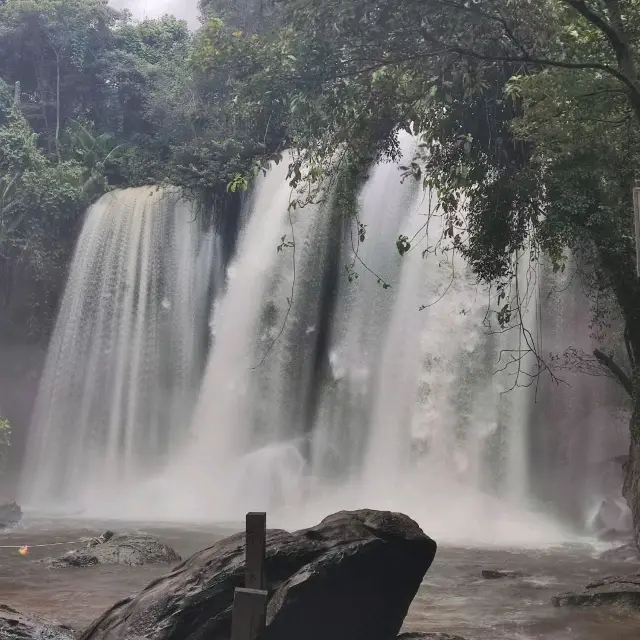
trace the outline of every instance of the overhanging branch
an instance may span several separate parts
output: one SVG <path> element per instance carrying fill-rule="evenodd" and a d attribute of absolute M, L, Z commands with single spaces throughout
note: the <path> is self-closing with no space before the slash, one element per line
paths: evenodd
<path fill-rule="evenodd" d="M 564 2 L 572 7 L 576 11 L 602 32 L 609 42 L 614 50 L 618 61 L 626 54 L 627 46 L 623 39 L 622 34 L 619 34 L 613 26 L 602 16 L 597 12 L 586 4 L 585 0 L 564 0 Z"/>
<path fill-rule="evenodd" d="M 615 378 L 631 397 L 633 393 L 633 386 L 630 378 L 615 362 L 612 358 L 596 348 L 593 353 L 597 360 L 610 371 Z"/>

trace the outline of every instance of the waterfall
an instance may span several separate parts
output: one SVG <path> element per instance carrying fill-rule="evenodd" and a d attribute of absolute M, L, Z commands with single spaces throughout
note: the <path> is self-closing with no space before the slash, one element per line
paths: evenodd
<path fill-rule="evenodd" d="M 610 380 L 569 374 L 570 385 L 528 384 L 537 360 L 525 347 L 521 328 L 503 330 L 495 319 L 496 298 L 478 280 L 445 237 L 435 198 L 411 181 L 401 181 L 401 166 L 413 154 L 415 139 L 400 136 L 401 159 L 376 165 L 357 195 L 357 219 L 346 219 L 329 189 L 321 202 L 294 209 L 287 173 L 288 158 L 258 178 L 241 214 L 235 254 L 225 266 L 217 236 L 202 229 L 191 206 L 174 191 L 130 190 L 109 194 L 89 211 L 73 263 L 38 402 L 26 470 L 32 504 L 78 504 L 87 514 L 152 520 L 235 521 L 251 510 L 268 510 L 270 522 L 287 527 L 305 526 L 338 509 L 368 507 L 405 511 L 441 541 L 492 544 L 537 544 L 567 539 L 555 517 L 567 510 L 569 491 L 556 490 L 550 481 L 576 488 L 581 481 L 594 489 L 573 501 L 582 518 L 601 497 L 584 468 L 625 451 L 625 430 L 616 427 L 616 438 L 603 438 L 603 423 L 612 421 L 622 402 Z M 522 252 L 509 296 L 518 303 L 530 343 L 543 355 L 578 343 L 588 350 L 588 303 L 579 291 Z M 394 243 L 400 234 L 411 239 L 411 250 L 401 257 Z M 549 289 L 569 291 L 560 303 L 548 295 Z M 588 424 L 582 436 L 575 420 Z"/>
<path fill-rule="evenodd" d="M 462 259 L 442 239 L 442 221 L 434 212 L 435 201 L 411 182 L 401 183 L 399 162 L 376 165 L 358 197 L 358 222 L 366 227 L 366 236 L 354 258 L 353 220 L 342 220 L 330 201 L 291 212 L 288 207 L 292 194 L 282 165 L 259 179 L 239 241 L 237 255 L 228 269 L 227 288 L 213 319 L 215 337 L 192 426 L 191 439 L 163 475 L 147 485 L 129 504 L 132 512 L 144 503 L 151 519 L 170 513 L 178 519 L 240 520 L 247 510 L 269 510 L 270 521 L 290 527 L 308 525 L 333 510 L 366 506 L 402 510 L 415 517 L 441 540 L 494 543 L 547 541 L 563 538 L 558 527 L 534 510 L 529 487 L 528 446 L 533 387 L 514 387 L 519 362 L 505 362 L 501 354 L 519 352 L 520 331 L 501 332 L 485 324 L 489 293 L 480 286 Z M 537 340 L 537 299 L 527 260 L 523 256 L 516 290 L 525 301 L 523 315 Z M 415 239 L 412 250 L 401 258 L 394 243 L 400 233 Z M 400 140 L 404 158 L 412 153 L 414 142 L 408 135 Z M 332 282 L 330 273 L 337 264 L 340 276 Z M 327 280 L 333 295 L 321 296 Z M 344 275 L 352 270 L 359 274 L 353 282 Z M 295 238 L 295 250 L 281 245 Z M 532 364 L 525 358 L 519 365 L 525 370 Z"/>
<path fill-rule="evenodd" d="M 175 191 L 144 187 L 107 194 L 88 211 L 71 266 L 70 274 L 47 359 L 31 429 L 25 472 L 25 494 L 34 506 L 77 504 L 84 508 L 93 503 L 117 499 L 117 493 L 162 465 L 164 457 L 179 447 L 189 425 L 203 354 L 209 304 L 207 299 L 215 237 L 202 230 L 193 207 Z"/>
<path fill-rule="evenodd" d="M 548 378 L 542 379 L 538 393 L 543 400 L 537 403 L 532 414 L 530 456 L 537 461 L 533 479 L 535 492 L 552 511 L 571 515 L 576 520 L 586 520 L 603 499 L 612 498 L 624 504 L 620 492 L 622 477 L 621 463 L 614 458 L 628 453 L 629 424 L 628 399 L 622 388 L 606 377 L 585 375 L 568 369 L 559 373 L 562 383 L 556 384 Z M 586 328 L 590 317 L 589 300 L 583 293 L 579 265 L 572 258 L 560 274 L 548 269 L 542 274 L 540 290 L 541 306 L 540 328 L 547 352 L 562 353 L 569 347 L 590 356 L 595 346 L 607 350 L 617 347 L 615 354 L 623 342 L 620 328 L 615 325 L 609 329 L 608 345 L 598 344 Z M 617 352 L 615 361 L 625 362 L 625 355 Z"/>

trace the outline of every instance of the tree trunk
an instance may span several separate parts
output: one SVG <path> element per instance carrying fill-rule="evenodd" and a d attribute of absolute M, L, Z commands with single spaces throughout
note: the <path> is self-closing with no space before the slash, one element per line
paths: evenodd
<path fill-rule="evenodd" d="M 633 366 L 631 402 L 631 415 L 629 427 L 630 441 L 630 446 L 628 459 L 624 466 L 624 476 L 623 493 L 632 514 L 634 539 L 636 546 L 640 551 L 640 370 L 637 366 Z M 630 306 L 630 312 L 626 319 L 625 339 L 627 343 L 627 348 L 631 351 L 633 359 L 637 362 L 637 356 L 640 352 L 640 322 L 636 317 L 635 311 L 637 295 L 632 298 Z M 636 292 L 638 286 L 636 282 Z"/>
<path fill-rule="evenodd" d="M 59 145 L 60 123 L 60 59 L 58 51 L 54 49 L 56 58 L 56 70 L 57 74 L 56 81 L 56 126 L 55 143 L 58 160 L 59 163 L 61 160 Z"/>
<path fill-rule="evenodd" d="M 635 374 L 634 379 L 634 392 L 632 400 L 632 415 L 630 421 L 630 447 L 628 459 L 624 466 L 624 474 L 623 495 L 627 502 L 632 514 L 634 543 L 640 551 L 640 403 L 637 395 L 640 390 L 640 374 Z"/>

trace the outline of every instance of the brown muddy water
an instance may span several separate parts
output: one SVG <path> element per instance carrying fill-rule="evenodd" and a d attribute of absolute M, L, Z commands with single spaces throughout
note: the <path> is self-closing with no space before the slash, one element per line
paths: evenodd
<path fill-rule="evenodd" d="M 584 609 L 554 608 L 549 601 L 556 593 L 579 588 L 599 577 L 640 571 L 640 565 L 598 560 L 599 549 L 587 544 L 573 544 L 548 549 L 494 549 L 441 547 L 411 608 L 405 624 L 405 631 L 436 631 L 462 635 L 468 640 L 638 640 L 640 636 L 640 614 L 606 607 Z M 167 572 L 167 567 L 101 567 L 49 570 L 37 560 L 58 555 L 75 545 L 62 545 L 50 547 L 32 547 L 28 557 L 23 557 L 14 549 L 0 548 L 0 602 L 28 613 L 35 613 L 80 630 L 117 600 L 137 592 L 150 581 Z M 184 527 L 114 523 L 78 523 L 31 520 L 17 530 L 0 533 L 0 547 L 8 545 L 66 543 L 101 534 L 107 528 L 120 532 L 141 531 L 158 535 L 185 557 L 241 527 Z M 482 569 L 521 570 L 530 577 L 520 579 L 482 580 Z"/>

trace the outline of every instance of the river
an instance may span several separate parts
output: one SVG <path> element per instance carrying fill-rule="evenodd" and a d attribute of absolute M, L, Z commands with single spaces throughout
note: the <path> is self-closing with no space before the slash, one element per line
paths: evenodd
<path fill-rule="evenodd" d="M 640 614 L 609 608 L 554 608 L 549 601 L 556 593 L 579 588 L 599 577 L 636 572 L 637 565 L 619 561 L 605 561 L 598 558 L 601 549 L 585 543 L 538 549 L 491 549 L 442 546 L 409 612 L 405 626 L 406 631 L 434 631 L 460 635 L 469 640 L 636 640 L 640 635 Z M 0 601 L 26 613 L 35 613 L 80 630 L 117 600 L 137 592 L 149 582 L 167 571 L 167 567 L 98 567 L 79 569 L 50 570 L 38 560 L 62 553 L 80 539 L 98 535 L 108 528 L 118 531 L 138 531 L 156 534 L 185 557 L 241 527 L 219 527 L 130 524 L 102 522 L 72 522 L 60 520 L 28 520 L 18 530 L 0 533 Z M 521 570 L 528 577 L 516 579 L 483 580 L 480 574 L 483 569 Z M 7 545 L 32 545 L 26 558 Z"/>

